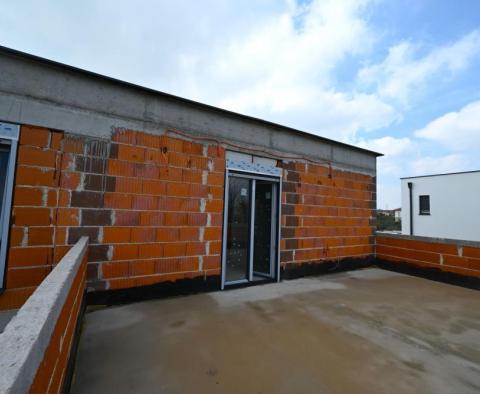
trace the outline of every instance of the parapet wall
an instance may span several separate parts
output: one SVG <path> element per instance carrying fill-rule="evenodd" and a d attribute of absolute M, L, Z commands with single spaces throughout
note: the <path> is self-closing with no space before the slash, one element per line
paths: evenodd
<path fill-rule="evenodd" d="M 382 262 L 393 268 L 409 268 L 428 269 L 447 274 L 454 274 L 477 280 L 480 279 L 480 242 L 475 242 L 425 237 L 388 234 L 382 233 L 377 233 L 376 240 L 376 255 L 377 261 L 382 267 Z"/>
<path fill-rule="evenodd" d="M 68 368 L 68 363 L 74 341 L 76 328 L 79 323 L 85 291 L 85 286 L 88 238 L 83 236 L 67 253 L 59 263 L 38 287 L 31 296 L 6 327 L 4 331 L 0 336 L 0 393 L 57 393 L 61 391 L 65 383 Z"/>

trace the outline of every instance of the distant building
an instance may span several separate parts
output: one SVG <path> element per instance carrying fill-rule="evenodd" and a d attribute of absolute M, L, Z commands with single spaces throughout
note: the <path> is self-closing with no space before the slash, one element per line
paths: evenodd
<path fill-rule="evenodd" d="M 402 196 L 402 233 L 411 235 L 476 241 L 480 241 L 480 171 L 474 171 L 401 178 Z"/>
<path fill-rule="evenodd" d="M 395 221 L 396 222 L 400 222 L 401 218 L 401 208 L 397 208 L 395 209 L 390 210 L 386 209 L 378 209 L 376 214 L 395 218 L 394 219 Z"/>
<path fill-rule="evenodd" d="M 377 222 L 376 220 L 377 227 L 377 231 L 383 231 L 394 232 L 398 234 L 401 232 L 401 226 L 399 213 L 401 208 L 395 209 L 377 209 Z"/>
<path fill-rule="evenodd" d="M 402 209 L 400 208 L 396 208 L 398 209 L 394 209 L 394 214 L 395 222 L 400 222 L 401 220 L 401 213 Z"/>

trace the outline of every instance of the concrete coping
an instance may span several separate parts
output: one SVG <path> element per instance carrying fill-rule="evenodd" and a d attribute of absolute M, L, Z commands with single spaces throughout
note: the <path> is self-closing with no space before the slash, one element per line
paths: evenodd
<path fill-rule="evenodd" d="M 88 243 L 88 237 L 82 237 L 69 251 L 38 287 L 5 328 L 4 332 L 0 336 L 0 393 L 28 393 L 44 356 L 59 317 L 87 249 Z"/>
<path fill-rule="evenodd" d="M 459 246 L 468 246 L 473 247 L 480 248 L 480 241 L 473 241 L 453 239 L 441 238 L 421 236 L 413 236 L 405 234 L 399 234 L 388 232 L 377 231 L 376 234 L 378 236 L 382 236 L 392 238 L 411 240 L 425 242 L 444 244 L 449 244 Z"/>

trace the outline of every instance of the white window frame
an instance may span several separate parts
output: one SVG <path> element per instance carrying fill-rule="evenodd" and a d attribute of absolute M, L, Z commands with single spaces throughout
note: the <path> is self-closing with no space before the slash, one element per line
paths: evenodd
<path fill-rule="evenodd" d="M 19 132 L 20 127 L 18 125 L 0 122 L 0 143 L 3 145 L 10 145 L 10 153 L 6 175 L 5 189 L 1 206 L 0 221 L 1 240 L 0 251 L 0 293 L 5 289 L 7 261 L 7 254 L 8 250 L 10 222 L 12 203 L 15 169 Z"/>
<path fill-rule="evenodd" d="M 430 195 L 428 195 L 422 194 L 424 195 L 419 195 L 419 215 L 428 216 L 431 214 Z M 428 211 L 426 210 L 422 210 L 422 206 L 421 201 L 422 203 L 422 196 L 423 198 L 427 197 L 428 205 Z"/>

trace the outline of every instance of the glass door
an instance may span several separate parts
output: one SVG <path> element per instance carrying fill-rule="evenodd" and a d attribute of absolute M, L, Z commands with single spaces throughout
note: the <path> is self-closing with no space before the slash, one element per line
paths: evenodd
<path fill-rule="evenodd" d="M 227 176 L 227 183 L 224 225 L 224 239 L 222 255 L 223 259 L 222 272 L 222 288 L 226 285 L 230 285 L 268 279 L 275 279 L 277 270 L 278 250 L 278 215 L 279 179 L 272 179 L 253 175 L 230 173 Z"/>
<path fill-rule="evenodd" d="M 255 190 L 255 198 L 254 202 L 255 206 L 254 226 L 253 259 L 253 272 L 254 276 L 269 277 L 274 278 L 274 264 L 272 264 L 275 258 L 276 222 L 275 208 L 276 184 L 268 181 L 257 180 Z"/>
<path fill-rule="evenodd" d="M 251 189 L 251 180 L 245 178 L 233 177 L 229 177 L 228 188 L 227 234 L 226 251 L 226 281 L 236 283 L 249 279 L 250 231 L 250 224 L 251 216 L 250 211 Z"/>

